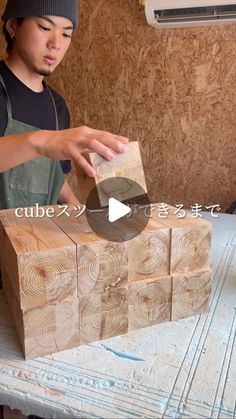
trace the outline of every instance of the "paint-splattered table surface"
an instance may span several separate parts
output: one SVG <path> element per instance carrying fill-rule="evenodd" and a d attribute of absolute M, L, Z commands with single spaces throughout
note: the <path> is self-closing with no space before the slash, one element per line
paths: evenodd
<path fill-rule="evenodd" d="M 216 219 L 206 216 L 214 223 L 212 261 L 214 273 L 212 302 L 209 314 L 193 317 L 176 322 L 161 324 L 104 341 L 30 361 L 23 360 L 12 321 L 2 293 L 0 291 L 0 403 L 23 411 L 24 414 L 34 414 L 49 418 L 95 417 L 104 418 L 136 418 L 140 417 L 169 418 L 231 418 L 236 417 L 236 349 L 235 333 L 236 317 L 236 216 L 223 214 Z"/>

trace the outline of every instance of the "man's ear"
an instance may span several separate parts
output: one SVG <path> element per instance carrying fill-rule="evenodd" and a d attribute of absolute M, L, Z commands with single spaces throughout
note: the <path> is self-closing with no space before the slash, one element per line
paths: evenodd
<path fill-rule="evenodd" d="M 16 19 L 15 19 L 12 18 L 7 21 L 5 26 L 11 38 L 13 39 L 15 36 L 17 24 Z"/>

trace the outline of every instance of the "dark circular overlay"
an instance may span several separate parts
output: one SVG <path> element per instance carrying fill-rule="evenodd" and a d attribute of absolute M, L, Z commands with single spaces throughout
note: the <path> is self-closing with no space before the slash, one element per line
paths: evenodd
<path fill-rule="evenodd" d="M 137 182 L 125 177 L 112 177 L 102 181 L 95 187 L 91 191 L 87 199 L 86 206 L 86 214 L 87 220 L 92 230 L 100 237 L 108 241 L 117 242 L 123 242 L 133 239 L 143 231 L 148 223 L 151 215 L 151 210 L 150 201 L 146 192 Z M 109 221 L 109 198 L 113 198 L 130 207 L 131 211 L 129 214 L 113 222 Z"/>

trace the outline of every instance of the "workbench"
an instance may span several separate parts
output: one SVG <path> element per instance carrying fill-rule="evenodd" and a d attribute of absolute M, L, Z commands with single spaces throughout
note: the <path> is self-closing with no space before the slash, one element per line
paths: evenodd
<path fill-rule="evenodd" d="M 236 418 L 236 344 L 235 340 L 236 318 L 236 215 L 220 214 L 217 219 L 204 212 L 204 216 L 213 223 L 212 265 L 214 274 L 210 313 L 174 322 L 161 324 L 132 332 L 128 334 L 26 362 L 22 356 L 14 327 L 2 291 L 0 295 L 0 403 L 22 411 L 25 415 L 34 414 L 48 418 L 137 418 L 141 417 L 156 418 Z"/>

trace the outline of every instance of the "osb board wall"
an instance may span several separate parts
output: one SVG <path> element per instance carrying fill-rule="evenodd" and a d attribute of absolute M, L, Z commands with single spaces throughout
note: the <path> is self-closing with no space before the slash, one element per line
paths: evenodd
<path fill-rule="evenodd" d="M 107 130 L 129 136 L 132 140 L 139 140 L 151 199 L 159 202 L 166 201 L 173 205 L 181 203 L 188 206 L 198 203 L 204 206 L 219 203 L 223 209 L 236 199 L 236 82 L 236 25 L 227 25 L 180 29 L 157 30 L 147 25 L 143 8 L 137 0 L 80 0 L 80 27 L 73 40 L 73 45 L 64 62 L 51 78 L 51 84 L 63 94 L 67 101 L 71 112 L 73 125 L 85 124 L 95 128 Z M 69 179 L 77 194 L 79 188 L 75 172 Z M 4 2 L 0 0 L 1 8 Z"/>

